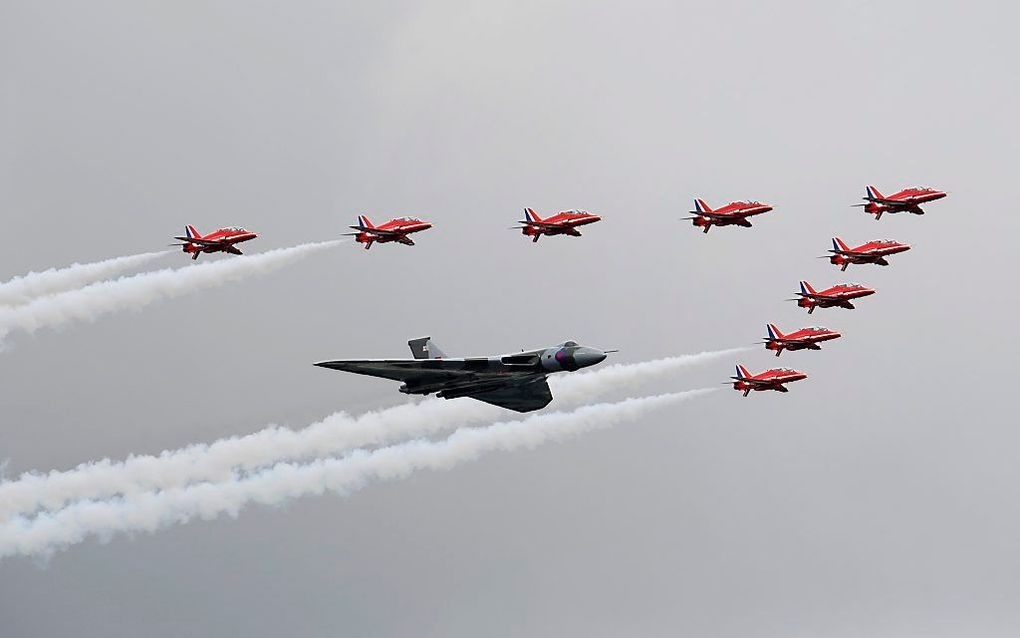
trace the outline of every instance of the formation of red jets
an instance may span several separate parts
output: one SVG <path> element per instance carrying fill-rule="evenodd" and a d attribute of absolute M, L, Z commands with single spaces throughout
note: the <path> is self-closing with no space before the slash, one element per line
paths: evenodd
<path fill-rule="evenodd" d="M 542 218 L 531 208 L 524 208 L 524 218 L 511 230 L 518 230 L 536 244 L 542 236 L 565 235 L 580 238 L 580 227 L 601 221 L 601 217 L 584 210 L 567 210 Z M 755 201 L 735 201 L 713 210 L 703 199 L 697 198 L 690 216 L 683 218 L 707 234 L 713 226 L 730 226 L 753 227 L 750 218 L 774 210 L 771 205 Z M 410 246 L 416 245 L 409 235 L 433 228 L 431 223 L 416 217 L 397 217 L 377 226 L 362 214 L 348 235 L 369 250 L 374 243 L 398 243 Z M 926 187 L 907 188 L 885 197 L 874 186 L 868 185 L 863 203 L 857 204 L 878 220 L 886 213 L 906 212 L 917 215 L 925 214 L 920 205 L 946 197 L 947 193 Z M 874 240 L 852 247 L 838 237 L 832 237 L 832 247 L 824 257 L 844 271 L 852 264 L 888 265 L 887 257 L 911 249 L 910 245 L 891 240 Z M 860 284 L 844 282 L 818 291 L 808 281 L 801 281 L 795 302 L 810 314 L 817 308 L 855 308 L 853 301 L 874 294 L 875 290 Z M 235 245 L 258 237 L 255 233 L 240 227 L 221 228 L 203 236 L 190 224 L 183 236 L 175 237 L 184 251 L 196 259 L 203 253 L 221 252 L 243 254 Z M 821 350 L 820 343 L 841 337 L 841 333 L 822 327 L 806 327 L 785 334 L 774 324 L 768 323 L 764 346 L 778 357 L 785 350 Z M 754 374 L 738 363 L 731 385 L 746 397 L 752 391 L 771 391 L 787 392 L 786 384 L 807 378 L 807 374 L 788 368 L 777 368 Z"/>
<path fill-rule="evenodd" d="M 887 197 L 882 195 L 875 187 L 869 185 L 866 189 L 865 203 L 854 205 L 864 207 L 865 212 L 874 215 L 877 221 L 885 213 L 908 212 L 919 215 L 925 213 L 919 205 L 945 197 L 947 193 L 928 188 L 907 188 Z M 838 237 L 832 237 L 832 249 L 824 257 L 845 271 L 850 264 L 867 264 L 888 265 L 887 257 L 910 249 L 910 245 L 891 240 L 874 240 L 852 247 Z M 792 300 L 812 314 L 816 308 L 837 307 L 854 310 L 853 300 L 873 295 L 876 290 L 857 283 L 842 283 L 820 290 L 814 289 L 808 281 L 801 281 L 797 297 Z M 777 357 L 785 350 L 821 350 L 820 343 L 841 337 L 841 333 L 822 327 L 806 327 L 784 335 L 774 323 L 766 325 L 767 335 L 764 341 L 765 349 L 774 351 Z M 768 391 L 787 392 L 786 384 L 807 378 L 806 374 L 790 368 L 776 368 L 752 375 L 744 366 L 737 364 L 735 376 L 731 377 L 733 389 L 739 391 L 746 397 L 753 391 Z M 695 226 L 703 226 L 706 233 L 711 223 L 720 224 L 702 214 L 703 201 L 696 199 L 696 210 L 701 216 L 693 217 Z M 730 205 L 741 211 L 739 202 Z M 732 221 L 737 224 L 749 226 L 751 224 Z"/>

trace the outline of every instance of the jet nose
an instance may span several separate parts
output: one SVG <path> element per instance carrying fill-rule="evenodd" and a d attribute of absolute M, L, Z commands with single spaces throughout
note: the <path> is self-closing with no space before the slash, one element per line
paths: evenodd
<path fill-rule="evenodd" d="M 579 347 L 574 351 L 573 356 L 575 362 L 578 368 L 583 368 L 598 364 L 607 358 L 607 353 L 599 349 L 587 347 Z"/>

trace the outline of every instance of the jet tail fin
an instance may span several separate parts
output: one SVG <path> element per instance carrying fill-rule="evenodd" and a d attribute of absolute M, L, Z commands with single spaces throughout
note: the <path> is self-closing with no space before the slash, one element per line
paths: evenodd
<path fill-rule="evenodd" d="M 833 248 L 834 252 L 849 252 L 849 247 L 838 237 L 833 237 L 832 240 Z"/>
<path fill-rule="evenodd" d="M 770 339 L 780 339 L 785 335 L 773 324 L 769 323 L 767 326 L 767 331 Z"/>
<path fill-rule="evenodd" d="M 872 185 L 866 186 L 867 199 L 883 199 L 883 195 Z"/>
<path fill-rule="evenodd" d="M 188 239 L 201 238 L 202 236 L 195 228 L 194 226 L 190 225 L 186 225 L 185 234 Z"/>
<path fill-rule="evenodd" d="M 412 354 L 415 359 L 439 359 L 446 356 L 441 349 L 432 342 L 431 337 L 415 338 L 408 341 L 408 345 L 411 350 Z"/>
<path fill-rule="evenodd" d="M 525 215 L 525 219 L 529 222 L 539 222 L 543 221 L 541 217 L 535 213 L 535 211 L 531 208 L 526 207 L 524 210 Z"/>
<path fill-rule="evenodd" d="M 812 295 L 816 293 L 815 289 L 806 281 L 800 281 L 800 287 L 802 295 Z"/>
<path fill-rule="evenodd" d="M 697 198 L 695 200 L 695 206 L 696 212 L 701 213 L 708 212 L 712 212 L 712 209 L 703 199 Z"/>
<path fill-rule="evenodd" d="M 736 367 L 736 375 L 737 379 L 745 379 L 751 376 L 747 369 L 742 365 L 738 364 L 734 367 Z"/>
<path fill-rule="evenodd" d="M 368 218 L 364 215 L 358 215 L 358 227 L 361 229 L 371 229 L 375 227 Z"/>

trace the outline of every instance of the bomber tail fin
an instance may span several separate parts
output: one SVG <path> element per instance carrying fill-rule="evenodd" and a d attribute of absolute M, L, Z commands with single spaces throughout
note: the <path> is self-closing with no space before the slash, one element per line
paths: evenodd
<path fill-rule="evenodd" d="M 415 359 L 440 359 L 446 356 L 439 347 L 432 342 L 431 337 L 413 339 L 408 341 L 408 345 L 411 350 L 412 354 Z"/>

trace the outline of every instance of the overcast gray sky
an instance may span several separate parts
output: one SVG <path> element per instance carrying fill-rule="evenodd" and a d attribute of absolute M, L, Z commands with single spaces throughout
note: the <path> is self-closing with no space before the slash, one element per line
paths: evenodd
<path fill-rule="evenodd" d="M 786 395 L 718 393 L 612 430 L 368 488 L 350 498 L 316 497 L 159 532 L 78 545 L 47 562 L 16 558 L 0 562 L 0 614 L 3 636 L 396 635 L 1015 636 L 1020 630 L 1020 469 L 1015 415 L 1015 176 L 1020 145 L 1015 3 L 855 2 L 363 2 L 0 2 L 0 206 L 5 226 L 0 279 L 37 269 L 160 248 L 188 222 L 203 230 L 239 223 L 259 231 L 252 252 L 335 236 L 362 211 L 375 218 L 418 213 L 437 224 L 415 246 L 342 247 L 271 274 L 54 332 L 10 336 L 0 357 L 0 454 L 9 476 L 253 432 L 272 422 L 301 427 L 337 409 L 363 410 L 403 402 L 394 384 L 313 368 L 311 361 L 344 356 L 406 356 L 406 338 L 430 333 L 450 354 L 485 354 L 573 339 L 621 351 L 617 362 L 749 344 L 760 338 L 767 320 L 789 328 L 821 322 L 846 334 L 821 352 L 794 353 L 779 360 L 811 374 Z M 525 205 L 542 212 L 581 206 L 605 216 L 579 240 L 557 237 L 536 245 L 507 230 Z M 924 183 L 951 191 L 925 215 L 872 218 L 851 207 L 869 182 L 883 189 Z M 713 204 L 753 197 L 777 206 L 752 229 L 715 229 L 707 236 L 678 221 L 696 195 Z M 889 236 L 915 246 L 887 268 L 853 267 L 846 277 L 819 258 L 836 232 L 850 243 Z M 823 285 L 850 278 L 879 289 L 854 312 L 819 310 L 810 318 L 786 301 L 802 277 Z M 726 380 L 734 361 L 724 359 L 643 391 L 704 387 Z M 741 359 L 754 370 L 776 362 L 762 349 Z"/>

